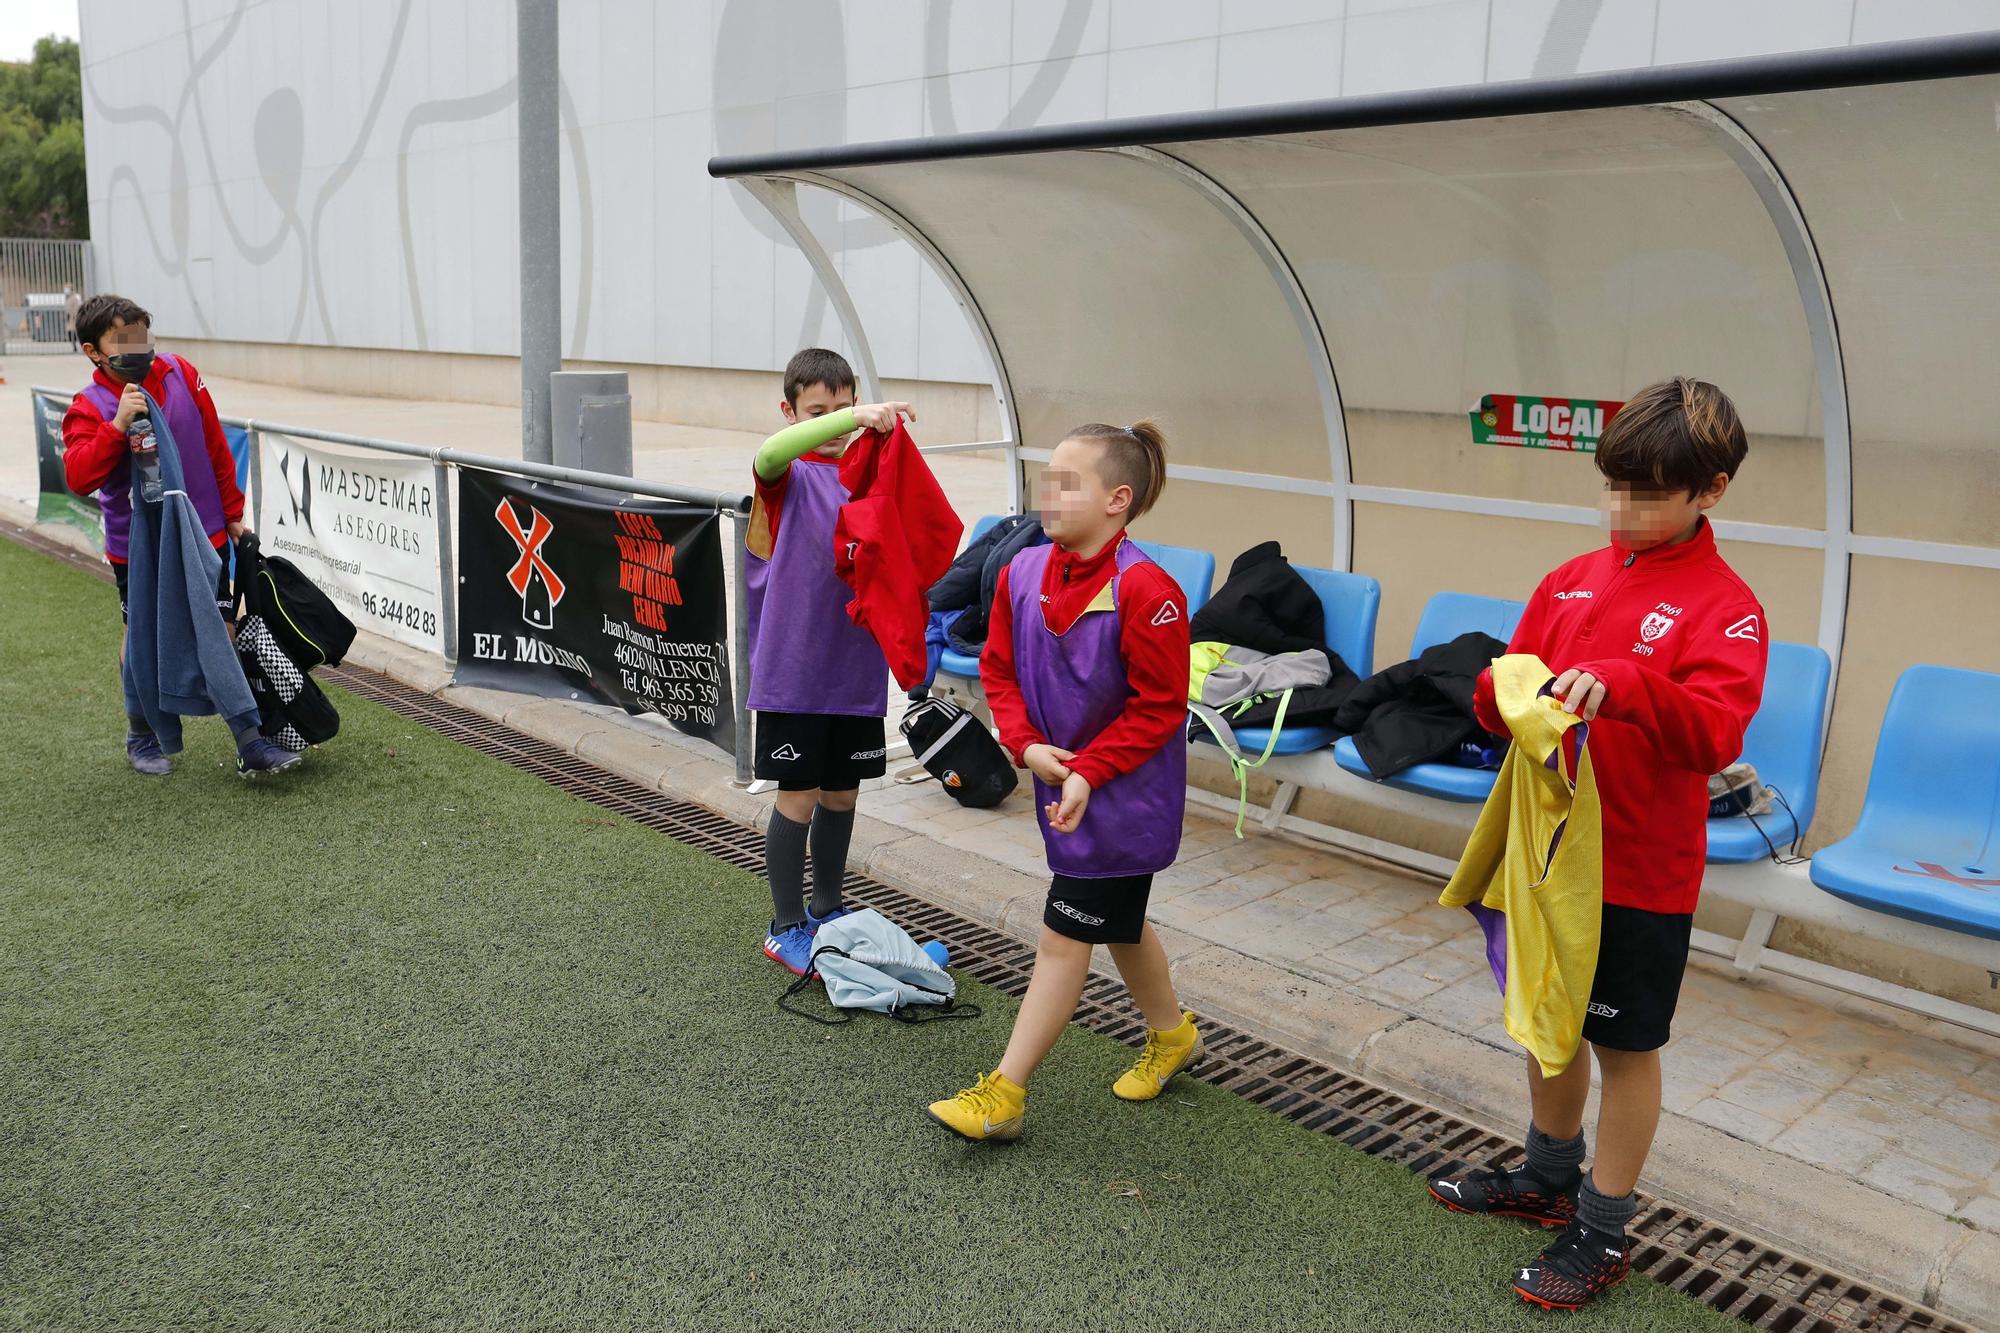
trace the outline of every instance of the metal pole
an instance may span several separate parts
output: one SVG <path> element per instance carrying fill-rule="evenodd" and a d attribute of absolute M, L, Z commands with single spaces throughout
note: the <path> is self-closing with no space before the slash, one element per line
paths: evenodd
<path fill-rule="evenodd" d="M 439 605 L 441 635 L 445 660 L 455 666 L 458 660 L 456 613 L 457 583 L 453 545 L 453 513 L 450 489 L 450 465 L 434 458 L 433 469 L 437 531 L 440 600 Z"/>
<path fill-rule="evenodd" d="M 516 0 L 517 42 L 521 394 L 523 458 L 530 462 L 549 464 L 553 459 L 549 390 L 551 373 L 561 369 L 561 288 L 558 0 Z"/>
<path fill-rule="evenodd" d="M 749 638 L 747 619 L 747 518 L 732 511 L 730 525 L 733 550 L 734 584 L 731 600 L 732 668 L 736 722 L 735 746 L 736 784 L 748 787 L 753 782 L 753 717 L 747 705 L 750 683 Z"/>
<path fill-rule="evenodd" d="M 261 433 L 254 427 L 247 427 L 246 431 L 249 453 L 250 509 L 250 525 L 254 531 L 261 523 L 261 504 L 263 491 L 261 449 Z"/>

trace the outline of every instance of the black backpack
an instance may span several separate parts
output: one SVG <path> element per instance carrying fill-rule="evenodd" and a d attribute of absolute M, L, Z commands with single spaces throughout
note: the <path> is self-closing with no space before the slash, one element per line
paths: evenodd
<path fill-rule="evenodd" d="M 294 752 L 303 752 L 308 746 L 327 743 L 338 733 L 339 715 L 310 674 L 293 662 L 259 615 L 249 614 L 238 622 L 235 641 L 238 657 L 261 714 L 261 735 Z"/>
<path fill-rule="evenodd" d="M 338 665 L 353 642 L 357 629 L 324 592 L 287 559 L 263 556 L 254 533 L 246 533 L 237 543 L 236 585 L 244 613 L 261 617 L 283 652 L 305 673 L 321 665 Z"/>
<path fill-rule="evenodd" d="M 974 715 L 944 699 L 932 697 L 912 705 L 899 726 L 920 763 L 963 806 L 981 809 L 996 806 L 1018 788 L 1018 775 L 996 740 Z"/>

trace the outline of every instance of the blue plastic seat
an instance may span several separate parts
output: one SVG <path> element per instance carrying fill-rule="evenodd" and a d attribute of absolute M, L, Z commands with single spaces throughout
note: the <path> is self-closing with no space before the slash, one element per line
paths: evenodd
<path fill-rule="evenodd" d="M 1139 548 L 1171 576 L 1182 589 L 1187 599 L 1187 609 L 1190 616 L 1198 612 L 1211 596 L 1216 564 L 1215 555 L 1206 551 L 1154 542 L 1139 542 Z"/>
<path fill-rule="evenodd" d="M 1294 567 L 1320 599 L 1324 615 L 1324 633 L 1328 644 L 1358 675 L 1365 676 L 1372 672 L 1373 643 L 1380 600 L 1380 584 L 1374 577 L 1303 567 Z M 1308 753 L 1330 746 L 1339 734 L 1328 727 L 1285 727 L 1271 753 L 1286 755 Z M 1246 727 L 1235 731 L 1239 750 L 1251 757 L 1262 755 L 1272 739 L 1269 727 Z M 1197 728 L 1197 738 L 1209 744 L 1217 743 L 1205 728 Z"/>
<path fill-rule="evenodd" d="M 1773 847 L 1783 851 L 1811 823 L 1816 803 L 1824 714 L 1831 669 L 1827 655 L 1816 646 L 1773 641 L 1760 708 L 1746 732 L 1742 760 L 1755 767 L 1760 782 L 1783 796 L 1785 804 L 1774 803 L 1768 815 L 1708 820 L 1708 860 L 1712 863 L 1751 863 L 1769 856 Z"/>
<path fill-rule="evenodd" d="M 1884 716 L 1864 804 L 1853 834 L 1814 855 L 1809 876 L 1818 887 L 1862 907 L 1953 931 L 2000 940 L 2000 675 L 1920 664 L 1907 669 L 1898 680 Z"/>
<path fill-rule="evenodd" d="M 1429 648 L 1473 631 L 1484 632 L 1504 642 L 1510 639 L 1526 606 L 1523 602 L 1455 592 L 1439 592 L 1427 602 L 1412 641 L 1410 658 L 1416 658 Z M 1461 803 L 1484 803 L 1495 781 L 1494 772 L 1441 763 L 1417 764 L 1384 778 L 1374 779 L 1351 737 L 1342 737 L 1334 748 L 1336 763 L 1347 772 L 1399 789 Z"/>

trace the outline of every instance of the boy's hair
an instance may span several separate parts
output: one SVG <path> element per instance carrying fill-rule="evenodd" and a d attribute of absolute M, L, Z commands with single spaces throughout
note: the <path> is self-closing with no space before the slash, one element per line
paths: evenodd
<path fill-rule="evenodd" d="M 1594 457 L 1599 471 L 1609 480 L 1649 486 L 1656 490 L 1701 494 L 1719 472 L 1733 478 L 1747 454 L 1747 439 L 1734 404 L 1722 390 L 1707 382 L 1679 376 L 1645 387 L 1628 400 L 1607 425 Z"/>
<path fill-rule="evenodd" d="M 814 384 L 824 385 L 831 392 L 855 389 L 857 384 L 855 373 L 846 359 L 836 352 L 822 348 L 806 348 L 796 353 L 787 364 L 784 375 L 784 397 L 795 408 L 800 393 Z"/>
<path fill-rule="evenodd" d="M 1124 427 L 1098 423 L 1088 423 L 1071 430 L 1066 438 L 1099 441 L 1102 445 L 1097 462 L 1100 477 L 1109 487 L 1130 486 L 1134 495 L 1127 516 L 1128 521 L 1135 521 L 1151 509 L 1164 489 L 1167 480 L 1165 454 L 1166 440 L 1160 428 L 1149 418 Z"/>
<path fill-rule="evenodd" d="M 118 323 L 150 325 L 150 314 L 130 299 L 107 293 L 100 293 L 85 300 L 78 310 L 75 322 L 79 342 L 99 345 L 104 334 Z"/>

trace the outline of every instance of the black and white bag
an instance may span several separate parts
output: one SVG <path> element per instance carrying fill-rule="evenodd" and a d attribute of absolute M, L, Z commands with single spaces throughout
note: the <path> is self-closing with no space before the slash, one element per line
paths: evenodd
<path fill-rule="evenodd" d="M 973 714 L 944 699 L 932 697 L 911 706 L 899 725 L 919 763 L 964 807 L 982 809 L 994 807 L 1015 791 L 1020 779 L 997 741 Z"/>

